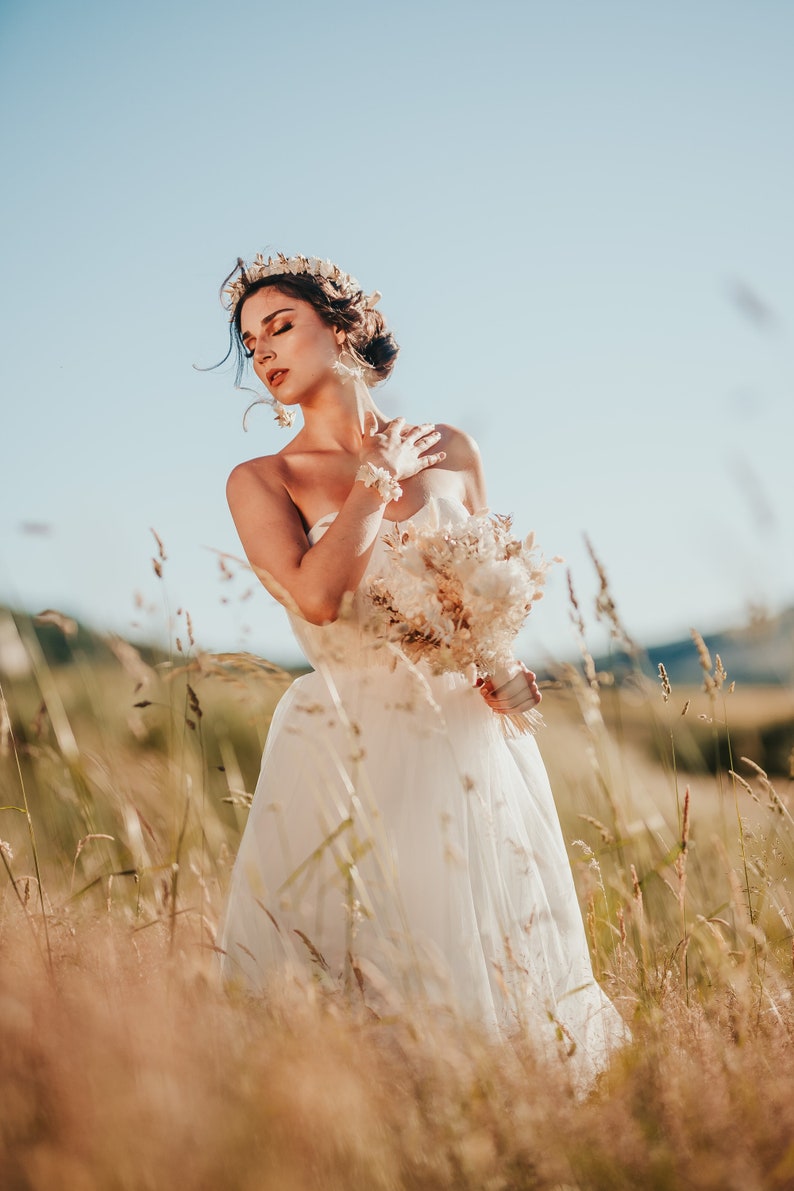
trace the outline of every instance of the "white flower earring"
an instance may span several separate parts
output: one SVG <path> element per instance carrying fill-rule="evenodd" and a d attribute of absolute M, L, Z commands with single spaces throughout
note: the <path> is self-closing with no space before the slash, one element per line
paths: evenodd
<path fill-rule="evenodd" d="M 354 381 L 359 380 L 363 381 L 364 377 L 364 369 L 362 365 L 356 361 L 350 352 L 345 349 L 332 366 L 332 370 L 338 375 L 344 379 Z M 343 356 L 347 356 L 351 361 L 350 365 L 343 363 Z"/>
<path fill-rule="evenodd" d="M 295 422 L 296 416 L 296 410 L 285 406 L 274 398 L 271 403 L 275 414 L 275 420 L 278 425 L 283 428 L 291 428 Z"/>
<path fill-rule="evenodd" d="M 285 406 L 275 399 L 268 396 L 260 396 L 247 407 L 244 413 L 242 422 L 244 431 L 248 430 L 247 421 L 248 415 L 253 408 L 258 405 L 269 406 L 273 409 L 276 423 L 283 428 L 292 428 L 296 418 L 296 410 Z"/>

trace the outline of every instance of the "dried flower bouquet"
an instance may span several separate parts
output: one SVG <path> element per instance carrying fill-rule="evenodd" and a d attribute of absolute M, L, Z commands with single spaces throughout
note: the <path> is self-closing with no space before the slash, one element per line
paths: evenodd
<path fill-rule="evenodd" d="M 536 551 L 534 533 L 521 540 L 512 535 L 512 517 L 480 511 L 457 523 L 436 524 L 407 521 L 383 537 L 390 550 L 386 570 L 370 580 L 367 595 L 375 610 L 375 626 L 393 640 L 411 660 L 425 662 L 436 674 L 456 672 L 489 679 L 497 689 L 522 668 L 513 655 L 513 644 L 534 603 L 541 598 L 548 564 Z M 537 710 L 500 716 L 507 736 L 534 732 L 543 722 Z"/>

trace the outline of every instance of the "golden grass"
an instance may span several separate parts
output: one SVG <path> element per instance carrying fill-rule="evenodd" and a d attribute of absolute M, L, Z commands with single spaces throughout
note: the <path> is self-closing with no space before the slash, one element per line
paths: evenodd
<path fill-rule="evenodd" d="M 794 1186 L 794 1011 L 792 989 L 794 835 L 788 774 L 765 775 L 733 754 L 730 768 L 722 760 L 723 741 L 750 737 L 781 712 L 786 693 L 735 691 L 711 668 L 713 690 L 679 691 L 639 680 L 617 690 L 585 668 L 567 670 L 544 706 L 548 727 L 541 741 L 568 840 L 598 976 L 631 1024 L 635 1038 L 586 1100 L 572 1098 L 563 1072 L 539 1066 L 528 1041 L 501 1044 L 452 1017 L 378 1019 L 337 992 L 289 985 L 268 1003 L 227 995 L 218 986 L 213 948 L 215 928 L 272 708 L 289 678 L 246 659 L 205 658 L 196 652 L 189 626 L 174 666 L 155 671 L 120 645 L 116 662 L 43 668 L 5 687 L 0 739 L 2 800 L 0 902 L 0 1186 L 32 1189 L 223 1188 L 235 1189 L 372 1188 L 789 1188 Z"/>

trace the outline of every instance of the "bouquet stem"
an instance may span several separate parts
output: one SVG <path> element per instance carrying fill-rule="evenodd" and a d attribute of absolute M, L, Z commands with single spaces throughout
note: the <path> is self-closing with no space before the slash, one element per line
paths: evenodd
<path fill-rule="evenodd" d="M 545 722 L 540 712 L 531 708 L 528 712 L 500 714 L 501 723 L 503 735 L 508 739 L 515 739 L 524 735 L 535 735 L 540 728 L 545 727 Z"/>

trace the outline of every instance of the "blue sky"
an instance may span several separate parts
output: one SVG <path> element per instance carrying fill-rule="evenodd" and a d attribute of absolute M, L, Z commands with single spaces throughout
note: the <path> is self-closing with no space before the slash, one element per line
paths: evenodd
<path fill-rule="evenodd" d="M 227 328 L 216 291 L 237 256 L 270 249 L 329 257 L 384 295 L 381 306 L 403 346 L 397 372 L 381 394 L 384 409 L 417 420 L 448 420 L 474 433 L 483 448 L 492 506 L 536 533 L 549 554 L 564 554 L 585 602 L 596 586 L 581 536 L 586 531 L 604 560 L 628 629 L 644 641 L 743 621 L 751 604 L 776 609 L 794 601 L 794 374 L 790 336 L 794 306 L 794 166 L 792 162 L 794 9 L 786 2 L 691 2 L 421 3 L 160 4 L 6 3 L 0 21 L 1 152 L 4 161 L 0 381 L 4 430 L 0 452 L 0 598 L 34 610 L 53 605 L 105 628 L 149 634 L 164 622 L 162 593 L 150 565 L 152 525 L 165 541 L 168 607 L 189 607 L 201 643 L 217 648 L 249 647 L 284 661 L 295 656 L 282 614 L 263 591 L 245 600 L 246 577 L 221 582 L 214 550 L 240 552 L 223 497 L 226 474 L 239 459 L 276 450 L 282 435 L 266 411 L 254 411 L 243 434 L 244 395 L 234 392 L 231 371 L 197 372 L 224 356 Z M 537 609 L 525 646 L 529 657 L 571 651 L 562 571 Z"/>

